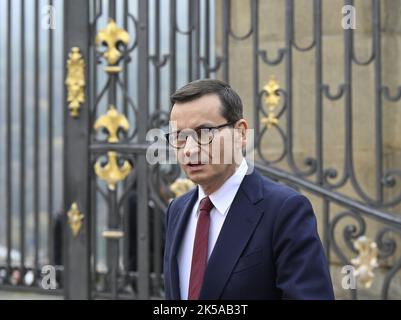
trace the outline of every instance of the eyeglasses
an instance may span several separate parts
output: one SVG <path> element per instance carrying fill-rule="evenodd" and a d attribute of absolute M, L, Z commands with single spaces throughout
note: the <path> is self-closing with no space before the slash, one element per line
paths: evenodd
<path fill-rule="evenodd" d="M 211 143 L 213 139 L 215 134 L 221 129 L 228 126 L 232 126 L 237 122 L 230 122 L 218 126 L 212 127 L 203 127 L 192 129 L 184 130 L 168 133 L 165 136 L 167 140 L 171 146 L 177 149 L 183 148 L 185 145 L 188 137 L 190 136 L 200 145 L 207 145 Z"/>

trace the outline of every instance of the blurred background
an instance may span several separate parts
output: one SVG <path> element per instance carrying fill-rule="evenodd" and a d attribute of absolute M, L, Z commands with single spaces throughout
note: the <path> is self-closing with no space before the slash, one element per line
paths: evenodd
<path fill-rule="evenodd" d="M 246 117 L 255 133 L 248 154 L 261 174 L 297 189 L 311 199 L 318 219 L 319 233 L 327 255 L 337 299 L 401 299 L 401 108 L 401 0 L 84 0 L 0 0 L 0 219 L 0 298 L 137 299 L 164 299 L 162 270 L 164 212 L 169 201 L 194 187 L 175 164 L 150 165 L 145 157 L 150 143 L 146 133 L 155 127 L 167 133 L 171 93 L 188 82 L 200 78 L 215 78 L 227 81 L 243 98 Z"/>

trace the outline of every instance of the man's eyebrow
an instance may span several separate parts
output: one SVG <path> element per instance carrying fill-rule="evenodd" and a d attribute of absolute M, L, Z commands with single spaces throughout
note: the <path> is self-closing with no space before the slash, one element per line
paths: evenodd
<path fill-rule="evenodd" d="M 216 125 L 212 123 L 204 123 L 202 124 L 201 124 L 192 129 L 193 128 L 189 128 L 179 129 L 176 131 L 174 131 L 178 133 L 184 130 L 189 130 L 187 129 L 194 130 L 205 128 L 213 127 Z"/>
<path fill-rule="evenodd" d="M 216 125 L 212 123 L 204 123 L 194 128 L 194 130 L 199 129 L 213 127 Z"/>

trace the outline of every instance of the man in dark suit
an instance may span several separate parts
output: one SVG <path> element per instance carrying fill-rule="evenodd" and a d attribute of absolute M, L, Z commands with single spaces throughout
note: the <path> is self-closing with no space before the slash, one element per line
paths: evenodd
<path fill-rule="evenodd" d="M 172 95 L 171 131 L 167 136 L 169 143 L 176 149 L 178 161 L 187 175 L 198 187 L 171 202 L 166 212 L 166 238 L 164 262 L 165 293 L 168 299 L 333 299 L 334 295 L 326 258 L 317 232 L 316 219 L 310 203 L 305 197 L 294 190 L 276 183 L 251 170 L 241 155 L 247 144 L 248 123 L 243 118 L 243 107 L 239 95 L 226 83 L 215 80 L 199 80 L 188 84 Z"/>

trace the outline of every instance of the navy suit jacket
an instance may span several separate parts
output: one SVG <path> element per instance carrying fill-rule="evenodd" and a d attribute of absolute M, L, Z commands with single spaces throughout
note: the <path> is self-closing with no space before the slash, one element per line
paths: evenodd
<path fill-rule="evenodd" d="M 326 259 L 317 230 L 316 219 L 311 205 L 307 198 L 288 187 L 273 182 L 255 171 L 245 176 L 229 210 L 212 253 L 208 261 L 199 298 L 205 300 L 230 299 L 334 299 L 333 289 Z M 180 299 L 179 273 L 177 256 L 188 220 L 198 196 L 196 188 L 171 202 L 166 212 L 166 239 L 164 261 L 164 278 L 166 299 Z"/>

